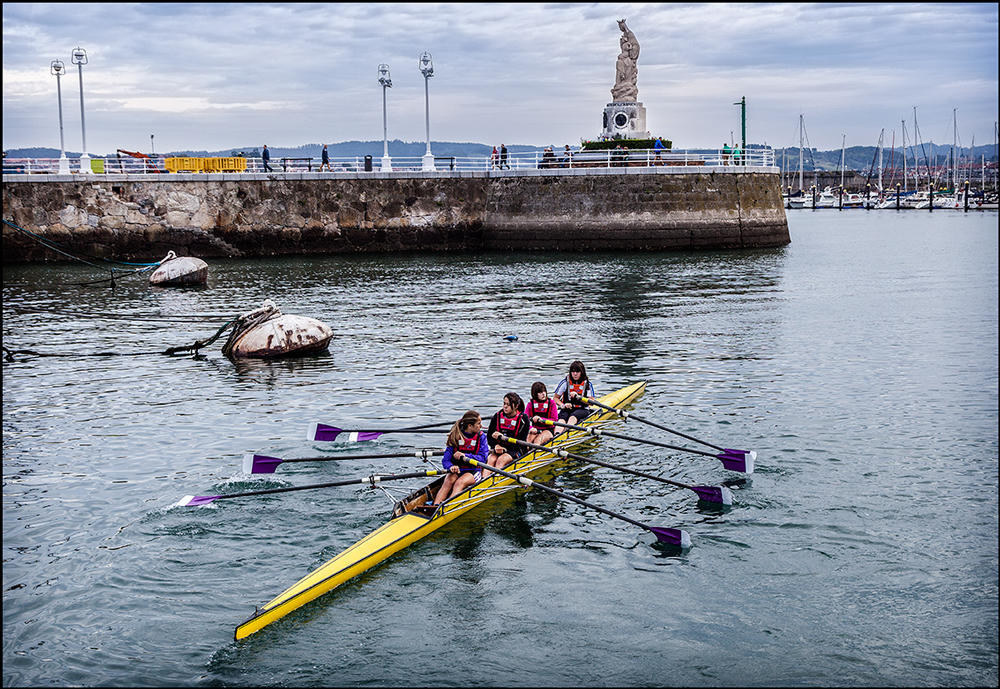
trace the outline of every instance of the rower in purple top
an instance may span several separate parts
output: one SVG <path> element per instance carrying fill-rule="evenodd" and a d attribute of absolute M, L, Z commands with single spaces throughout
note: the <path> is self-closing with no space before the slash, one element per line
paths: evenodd
<path fill-rule="evenodd" d="M 590 415 L 594 411 L 574 400 L 579 397 L 597 397 L 594 388 L 588 378 L 584 364 L 578 360 L 571 363 L 567 377 L 561 380 L 554 391 L 554 396 L 560 409 L 559 420 L 575 425 Z"/>
<path fill-rule="evenodd" d="M 464 462 L 466 456 L 481 463 L 487 462 L 489 446 L 485 433 L 481 431 L 482 423 L 479 412 L 471 410 L 465 413 L 462 418 L 456 421 L 449 433 L 442 461 L 443 468 L 449 471 L 435 497 L 435 502 L 427 505 L 432 506 L 438 505 L 470 487 L 478 480 L 480 470 Z"/>
<path fill-rule="evenodd" d="M 531 397 L 526 413 L 533 422 L 526 437 L 527 442 L 541 445 L 552 439 L 553 435 L 552 431 L 546 428 L 539 428 L 534 425 L 534 419 L 538 417 L 553 421 L 558 420 L 558 407 L 556 401 L 549 397 L 545 384 L 541 382 L 535 382 L 531 388 Z"/>
<path fill-rule="evenodd" d="M 525 448 L 516 444 L 513 440 L 518 439 L 524 441 L 527 437 L 530 424 L 530 420 L 524 413 L 525 406 L 519 395 L 513 392 L 509 392 L 504 396 L 502 408 L 493 415 L 487 433 L 493 444 L 487 461 L 488 465 L 502 469 L 512 463 L 519 457 L 526 452 Z M 498 440 L 501 434 L 512 439 L 506 442 Z M 483 479 L 487 478 L 492 473 L 483 468 Z"/>

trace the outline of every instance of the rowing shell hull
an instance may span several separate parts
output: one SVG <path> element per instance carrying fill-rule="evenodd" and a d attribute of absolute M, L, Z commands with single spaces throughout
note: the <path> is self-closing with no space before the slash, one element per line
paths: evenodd
<path fill-rule="evenodd" d="M 309 574 L 256 611 L 254 615 L 238 626 L 235 631 L 235 639 L 240 640 L 359 575 L 453 520 L 487 501 L 520 487 L 514 480 L 496 473 L 434 509 L 423 508 L 423 503 L 431 493 L 429 485 L 419 489 L 396 505 L 392 519 Z M 529 476 L 560 460 L 557 456 L 541 451 L 533 451 L 520 458 L 506 469 L 511 472 Z M 644 391 L 646 382 L 639 382 L 599 398 L 606 405 L 617 407 L 630 403 Z M 588 435 L 581 431 L 567 431 L 548 444 L 552 447 L 566 447 L 587 439 Z M 597 410 L 580 424 L 587 426 L 617 418 L 613 412 Z"/>

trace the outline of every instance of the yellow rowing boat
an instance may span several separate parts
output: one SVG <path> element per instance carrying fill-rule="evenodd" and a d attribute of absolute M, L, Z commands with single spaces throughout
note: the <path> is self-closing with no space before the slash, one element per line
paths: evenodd
<path fill-rule="evenodd" d="M 433 497 L 443 477 L 415 491 L 396 503 L 389 521 L 300 580 L 263 606 L 235 629 L 235 640 L 243 639 L 302 606 L 368 570 L 396 553 L 485 502 L 520 486 L 514 479 L 493 473 L 489 478 L 481 481 L 435 508 L 425 506 Z M 554 462 L 563 461 L 557 455 L 536 449 L 523 456 L 507 467 L 506 471 L 523 476 L 531 476 Z M 633 401 L 644 391 L 646 382 L 639 382 L 598 398 L 603 404 L 618 408 Z M 575 444 L 588 437 L 584 431 L 566 431 L 546 445 L 554 449 Z M 613 412 L 599 409 L 581 422 L 580 426 L 591 426 L 617 417 Z"/>

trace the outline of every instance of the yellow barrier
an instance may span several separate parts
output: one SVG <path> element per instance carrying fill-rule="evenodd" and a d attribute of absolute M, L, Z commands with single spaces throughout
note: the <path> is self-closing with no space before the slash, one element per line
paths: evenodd
<path fill-rule="evenodd" d="M 165 159 L 165 166 L 168 172 L 176 173 L 181 172 L 202 172 L 203 169 L 202 158 L 186 157 L 173 157 Z"/>
<path fill-rule="evenodd" d="M 242 172 L 246 170 L 246 158 L 240 157 L 218 157 L 214 158 L 204 158 L 204 172 Z"/>
<path fill-rule="evenodd" d="M 101 174 L 105 174 L 105 161 L 102 159 L 91 159 L 91 169 L 93 173 Z"/>
<path fill-rule="evenodd" d="M 245 172 L 247 165 L 246 157 L 216 157 L 206 158 L 184 157 L 165 158 L 166 171 L 174 173 L 183 172 Z"/>

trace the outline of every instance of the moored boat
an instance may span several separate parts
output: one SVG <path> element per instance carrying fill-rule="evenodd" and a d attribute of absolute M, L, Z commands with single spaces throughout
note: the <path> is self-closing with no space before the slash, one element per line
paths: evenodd
<path fill-rule="evenodd" d="M 260 608 L 235 629 L 235 640 L 243 639 L 377 565 L 401 550 L 425 537 L 446 524 L 488 501 L 520 486 L 514 479 L 495 473 L 438 506 L 427 506 L 443 480 L 439 479 L 412 492 L 395 504 L 389 521 L 300 580 Z M 525 477 L 533 475 L 555 462 L 564 462 L 557 455 L 541 450 L 533 450 L 507 467 L 506 471 Z M 629 404 L 644 391 L 646 382 L 638 382 L 603 396 L 598 400 L 612 408 Z M 570 446 L 588 437 L 584 431 L 568 430 L 546 444 L 553 449 Z M 598 408 L 579 425 L 590 427 L 617 417 L 613 412 Z"/>

